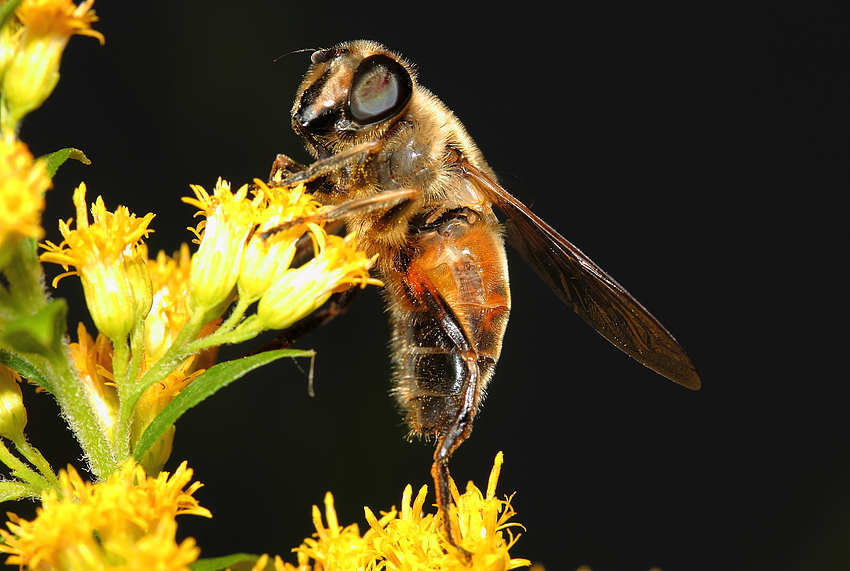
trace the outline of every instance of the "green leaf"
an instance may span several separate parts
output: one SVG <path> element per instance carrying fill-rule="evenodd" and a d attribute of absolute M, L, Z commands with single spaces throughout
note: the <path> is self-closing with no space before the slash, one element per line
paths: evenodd
<path fill-rule="evenodd" d="M 314 357 L 314 351 L 284 349 L 266 352 L 218 364 L 210 368 L 195 379 L 169 403 L 147 427 L 134 450 L 134 456 L 137 461 L 142 461 L 146 452 L 157 440 L 167 428 L 177 421 L 184 413 L 221 389 L 251 371 L 264 365 L 284 357 Z"/>
<path fill-rule="evenodd" d="M 12 501 L 29 497 L 36 497 L 39 495 L 34 492 L 33 487 L 27 483 L 14 481 L 0 481 L 0 502 Z"/>
<path fill-rule="evenodd" d="M 0 334 L 0 343 L 9 348 L 20 353 L 33 353 L 44 356 L 50 359 L 62 356 L 62 343 L 66 325 L 67 305 L 64 299 L 55 299 L 35 313 L 6 323 L 3 330 Z"/>
<path fill-rule="evenodd" d="M 49 300 L 45 291 L 43 266 L 39 262 L 37 241 L 32 238 L 28 237 L 13 245 L 3 247 L 7 249 L 0 255 L 7 264 L 2 270 L 2 285 L 0 285 L 0 330 L 4 327 L 6 323 L 22 315 L 30 314 L 45 306 Z"/>
<path fill-rule="evenodd" d="M 64 148 L 54 152 L 44 155 L 41 157 L 47 161 L 47 167 L 49 175 L 52 178 L 60 166 L 69 159 L 74 159 L 84 164 L 88 165 L 92 163 L 81 150 L 74 148 Z"/>
<path fill-rule="evenodd" d="M 10 368 L 18 372 L 19 374 L 52 394 L 55 392 L 52 384 L 44 374 L 42 370 L 28 360 L 13 352 L 0 348 L 0 362 Z"/>
<path fill-rule="evenodd" d="M 259 559 L 258 555 L 240 553 L 214 558 L 201 559 L 188 566 L 193 571 L 220 571 L 239 563 L 248 563 L 252 566 Z"/>
<path fill-rule="evenodd" d="M 11 17 L 17 7 L 23 0 L 12 0 L 1 5 L 0 6 L 0 27 L 6 24 Z"/>

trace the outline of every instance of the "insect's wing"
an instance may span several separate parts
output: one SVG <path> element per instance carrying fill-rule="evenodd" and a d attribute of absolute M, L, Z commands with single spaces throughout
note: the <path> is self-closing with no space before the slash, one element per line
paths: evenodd
<path fill-rule="evenodd" d="M 680 345 L 658 320 L 654 317 L 620 285 L 577 248 L 510 194 L 486 174 L 466 163 L 463 167 L 469 177 L 507 217 L 508 242 L 518 250 L 528 265 L 581 317 L 613 344 L 649 368 L 677 383 L 692 389 L 700 389 L 701 382 L 693 364 Z"/>

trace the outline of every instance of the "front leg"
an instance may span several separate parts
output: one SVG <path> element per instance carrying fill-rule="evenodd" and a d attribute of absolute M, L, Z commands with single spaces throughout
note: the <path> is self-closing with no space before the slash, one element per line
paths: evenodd
<path fill-rule="evenodd" d="M 286 155 L 278 154 L 272 165 L 272 168 L 268 180 L 279 182 L 305 170 L 305 166 L 292 159 Z"/>
<path fill-rule="evenodd" d="M 301 165 L 285 155 L 278 155 L 273 164 L 269 179 L 271 185 L 292 187 L 302 183 L 306 184 L 322 177 L 338 171 L 358 161 L 368 161 L 375 157 L 382 149 L 384 145 L 383 141 L 368 141 L 341 152 L 316 161 L 308 166 Z"/>

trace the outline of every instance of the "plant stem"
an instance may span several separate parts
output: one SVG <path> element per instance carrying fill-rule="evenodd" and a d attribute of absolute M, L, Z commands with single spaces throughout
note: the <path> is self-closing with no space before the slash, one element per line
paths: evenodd
<path fill-rule="evenodd" d="M 192 353 L 199 352 L 214 346 L 240 343 L 254 338 L 262 331 L 254 325 L 257 320 L 256 315 L 252 315 L 240 323 L 236 329 L 232 331 L 218 331 L 208 336 L 190 343 L 187 347 Z"/>
<path fill-rule="evenodd" d="M 237 301 L 235 306 L 228 317 L 220 326 L 216 333 L 223 331 L 231 331 L 238 325 L 246 311 L 255 300 L 248 300 L 244 299 L 240 296 Z"/>
<path fill-rule="evenodd" d="M 113 340 L 114 353 L 113 362 L 113 372 L 123 410 L 123 402 L 133 391 L 136 381 L 129 368 L 130 353 L 126 338 L 122 340 Z M 130 456 L 130 423 L 132 419 L 132 414 L 125 417 L 121 415 L 112 429 L 111 442 L 116 460 L 122 461 Z"/>
<path fill-rule="evenodd" d="M 155 383 L 163 380 L 188 357 L 195 351 L 190 349 L 191 343 L 197 336 L 206 322 L 204 315 L 194 314 L 180 332 L 168 350 L 141 378 L 132 383 L 128 382 L 126 391 L 122 391 L 119 414 L 116 428 L 117 434 L 129 433 L 133 412 L 138 401 L 147 389 Z M 128 442 L 127 454 L 129 455 L 129 440 Z"/>
<path fill-rule="evenodd" d="M 55 359 L 50 362 L 51 370 L 47 371 L 49 378 L 56 379 L 54 396 L 68 423 L 81 445 L 91 465 L 91 469 L 100 480 L 112 474 L 117 464 L 109 435 L 100 421 L 72 365 L 66 360 Z"/>

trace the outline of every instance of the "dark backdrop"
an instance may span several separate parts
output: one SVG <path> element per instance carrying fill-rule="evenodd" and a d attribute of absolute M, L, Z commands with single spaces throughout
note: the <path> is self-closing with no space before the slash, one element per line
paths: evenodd
<path fill-rule="evenodd" d="M 839 151 L 829 141 L 838 131 L 830 105 L 839 75 L 836 41 L 817 15 L 776 7 L 766 10 L 660 5 L 565 7 L 535 1 L 473 10 L 449 4 L 228 2 L 195 0 L 154 5 L 100 0 L 96 6 L 106 46 L 88 38 L 72 38 L 55 95 L 25 122 L 21 135 L 38 155 L 70 144 L 85 150 L 94 164 L 63 166 L 49 195 L 48 238 L 56 240 L 55 219 L 72 217 L 71 192 L 82 179 L 112 207 L 123 203 L 139 214 L 157 211 L 150 248 L 172 251 L 189 238 L 192 209 L 179 201 L 193 182 L 211 188 L 219 175 L 239 185 L 266 174 L 276 152 L 307 158 L 288 125 L 288 110 L 309 55 L 283 53 L 363 37 L 379 40 L 418 63 L 421 81 L 457 113 L 507 186 L 628 288 L 678 337 L 698 366 L 705 388 L 693 393 L 659 377 L 617 351 L 576 317 L 510 252 L 515 305 L 501 362 L 473 436 L 451 464 L 457 481 L 484 484 L 496 451 L 506 453 L 500 492 L 510 493 L 527 531 L 513 551 L 556 570 L 591 565 L 594 570 L 843 569 L 850 565 L 850 468 L 842 337 L 828 326 L 843 319 L 839 225 L 832 221 L 833 197 L 848 189 L 832 177 Z M 196 536 L 206 557 L 241 551 L 286 554 L 311 532 L 310 507 L 333 490 L 342 522 L 363 522 L 362 505 L 378 510 L 398 504 L 403 485 L 429 483 L 430 446 L 407 442 L 388 394 L 387 332 L 378 291 L 370 291 L 344 316 L 299 344 L 317 349 L 315 398 L 309 398 L 304 374 L 288 361 L 253 373 L 187 414 L 180 422 L 170 470 L 185 458 L 207 486 L 197 494 L 215 519 L 181 518 L 181 533 Z M 75 443 L 55 437 L 61 425 L 45 397 L 29 396 L 31 439 L 58 465 L 79 460 Z M 80 286 L 69 278 L 58 288 L 81 320 Z"/>

